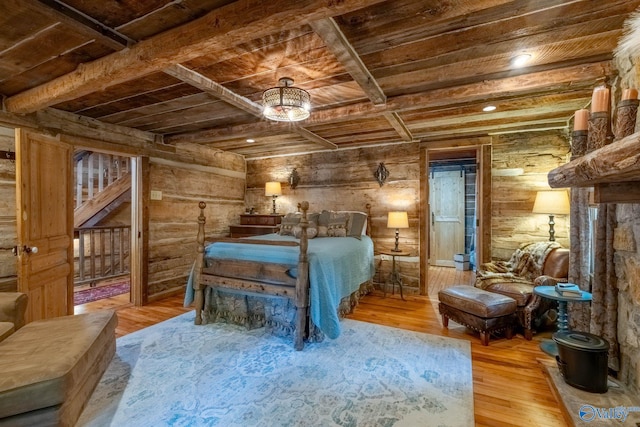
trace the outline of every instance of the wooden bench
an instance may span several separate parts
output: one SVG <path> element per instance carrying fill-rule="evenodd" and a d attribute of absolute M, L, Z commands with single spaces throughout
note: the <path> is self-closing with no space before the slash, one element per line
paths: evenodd
<path fill-rule="evenodd" d="M 488 292 L 471 286 L 455 286 L 439 292 L 439 311 L 442 317 L 444 327 L 448 327 L 449 319 L 479 332 L 482 344 L 488 346 L 490 334 L 505 331 L 506 338 L 511 339 L 513 334 L 513 328 L 516 324 L 516 301 L 512 298 L 495 293 Z"/>

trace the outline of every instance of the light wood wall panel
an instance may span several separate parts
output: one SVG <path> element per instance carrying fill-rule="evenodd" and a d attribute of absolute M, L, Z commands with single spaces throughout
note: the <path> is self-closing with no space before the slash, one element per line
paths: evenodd
<path fill-rule="evenodd" d="M 229 223 L 237 223 L 239 215 L 244 212 L 245 179 L 246 175 L 245 162 L 242 156 L 205 147 L 186 144 L 177 149 L 180 162 L 154 158 L 150 158 L 149 182 L 151 191 L 162 191 L 162 200 L 149 200 L 148 299 L 153 300 L 169 293 L 180 292 L 186 283 L 188 274 L 195 259 L 196 247 L 197 219 L 199 214 L 198 203 L 203 200 L 208 204 L 205 213 L 207 220 L 206 229 L 208 237 L 219 237 L 229 235 Z M 192 164 L 183 161 L 191 157 Z"/>
<path fill-rule="evenodd" d="M 5 159 L 0 159 L 0 291 L 15 291 L 17 284 L 17 269 L 16 258 L 12 253 L 11 248 L 17 244 L 16 211 L 16 172 L 15 163 Z M 7 151 L 15 151 L 15 139 L 13 135 L 14 129 L 0 128 L 0 150 Z"/>
<path fill-rule="evenodd" d="M 522 243 L 548 240 L 549 236 L 548 215 L 533 214 L 532 211 L 537 191 L 548 189 L 547 172 L 567 162 L 570 149 L 568 136 L 563 131 L 547 131 L 516 134 L 506 134 L 493 137 L 492 152 L 492 235 L 491 246 L 493 259 L 508 260 L 515 249 Z M 568 215 L 555 215 L 556 241 L 565 247 L 569 247 Z"/>
<path fill-rule="evenodd" d="M 271 198 L 264 195 L 264 183 L 270 181 L 282 182 L 283 195 L 277 198 L 278 212 L 283 214 L 295 211 L 298 203 L 305 200 L 309 201 L 311 211 L 332 210 L 356 210 L 365 211 L 366 204 L 371 204 L 371 234 L 376 248 L 390 248 L 394 245 L 395 230 L 386 228 L 387 212 L 395 210 L 407 210 L 411 228 L 400 230 L 400 246 L 414 252 L 415 257 L 401 260 L 400 267 L 406 282 L 417 290 L 419 275 L 418 253 L 419 249 L 419 147 L 416 142 L 378 147 L 315 153 L 304 155 L 247 161 L 247 177 L 246 208 L 254 207 L 259 213 L 269 213 L 272 209 Z M 390 174 L 382 188 L 373 176 L 380 162 L 384 163 Z M 287 179 L 294 167 L 300 176 L 300 182 L 296 189 L 291 189 Z M 380 266 L 382 279 L 388 274 L 391 262 L 385 259 Z"/>

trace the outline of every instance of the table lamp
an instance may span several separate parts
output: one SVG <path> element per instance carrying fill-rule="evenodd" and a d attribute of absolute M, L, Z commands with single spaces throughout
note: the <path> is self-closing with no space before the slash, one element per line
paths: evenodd
<path fill-rule="evenodd" d="M 282 194 L 281 186 L 280 182 L 267 182 L 265 185 L 265 196 L 272 196 L 273 210 L 272 214 L 276 215 L 276 198 Z"/>
<path fill-rule="evenodd" d="M 400 252 L 400 249 L 398 248 L 399 236 L 399 228 L 409 228 L 408 220 L 408 216 L 406 212 L 393 211 L 388 213 L 388 217 L 387 228 L 395 228 L 395 247 L 391 250 L 395 252 Z"/>
<path fill-rule="evenodd" d="M 538 191 L 532 213 L 541 213 L 549 215 L 549 241 L 555 241 L 554 219 L 554 215 L 559 214 L 570 214 L 570 208 L 567 191 L 563 190 L 558 191 L 550 190 Z"/>

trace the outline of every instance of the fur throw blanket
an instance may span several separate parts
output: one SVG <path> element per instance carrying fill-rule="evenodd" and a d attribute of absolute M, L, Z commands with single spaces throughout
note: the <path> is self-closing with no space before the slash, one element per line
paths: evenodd
<path fill-rule="evenodd" d="M 495 283 L 511 282 L 528 284 L 532 284 L 537 277 L 542 275 L 544 263 L 549 253 L 553 250 L 562 246 L 559 243 L 547 241 L 522 244 L 512 255 L 511 259 L 507 262 L 499 261 L 481 264 L 476 274 L 476 279 L 475 286 L 479 288 L 483 289 Z"/>

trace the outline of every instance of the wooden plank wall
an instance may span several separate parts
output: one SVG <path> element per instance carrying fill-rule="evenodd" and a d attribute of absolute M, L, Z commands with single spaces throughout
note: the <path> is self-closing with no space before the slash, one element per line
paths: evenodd
<path fill-rule="evenodd" d="M 207 237 L 227 236 L 229 232 L 229 223 L 238 223 L 238 215 L 244 212 L 246 166 L 244 158 L 239 155 L 192 144 L 182 144 L 176 151 L 177 157 L 192 159 L 190 163 L 168 160 L 160 158 L 150 158 L 150 191 L 158 190 L 162 192 L 162 200 L 149 200 L 148 299 L 154 300 L 175 292 L 180 292 L 186 283 L 188 274 L 195 259 L 196 248 L 197 218 L 199 214 L 198 203 L 204 200 L 207 204 L 206 212 L 207 222 L 206 227 Z"/>
<path fill-rule="evenodd" d="M 547 181 L 547 172 L 567 162 L 571 150 L 568 135 L 561 131 L 546 131 L 542 132 L 519 133 L 494 136 L 492 144 L 492 259 L 508 260 L 515 249 L 522 243 L 534 241 L 548 240 L 549 234 L 548 215 L 534 214 L 532 212 L 537 190 L 549 189 Z M 569 247 L 568 215 L 555 215 L 556 240 L 565 247 Z"/>
<path fill-rule="evenodd" d="M 372 205 L 371 232 L 376 248 L 393 247 L 395 231 L 386 227 L 387 212 L 397 210 L 407 210 L 411 228 L 400 230 L 400 246 L 415 252 L 415 257 L 398 259 L 405 281 L 416 290 L 419 278 L 419 264 L 418 260 L 419 242 L 418 236 L 419 216 L 419 143 L 406 143 L 369 148 L 322 152 L 303 155 L 247 161 L 247 178 L 246 207 L 253 207 L 260 213 L 271 213 L 271 198 L 264 196 L 264 183 L 270 181 L 282 182 L 283 195 L 277 198 L 278 213 L 295 212 L 298 201 L 309 200 L 311 211 L 332 210 L 364 210 L 367 203 Z M 384 163 L 390 174 L 382 188 L 373 176 L 380 162 Z M 301 179 L 296 189 L 291 189 L 287 179 L 295 167 Z M 383 278 L 390 270 L 390 261 L 381 264 Z"/>
<path fill-rule="evenodd" d="M 11 250 L 17 243 L 16 212 L 16 170 L 15 163 L 4 159 L 0 159 L 0 291 L 15 291 L 17 286 L 17 268 L 16 259 Z M 15 151 L 15 143 L 14 130 L 6 128 L 0 127 L 0 150 L 5 151 Z"/>

